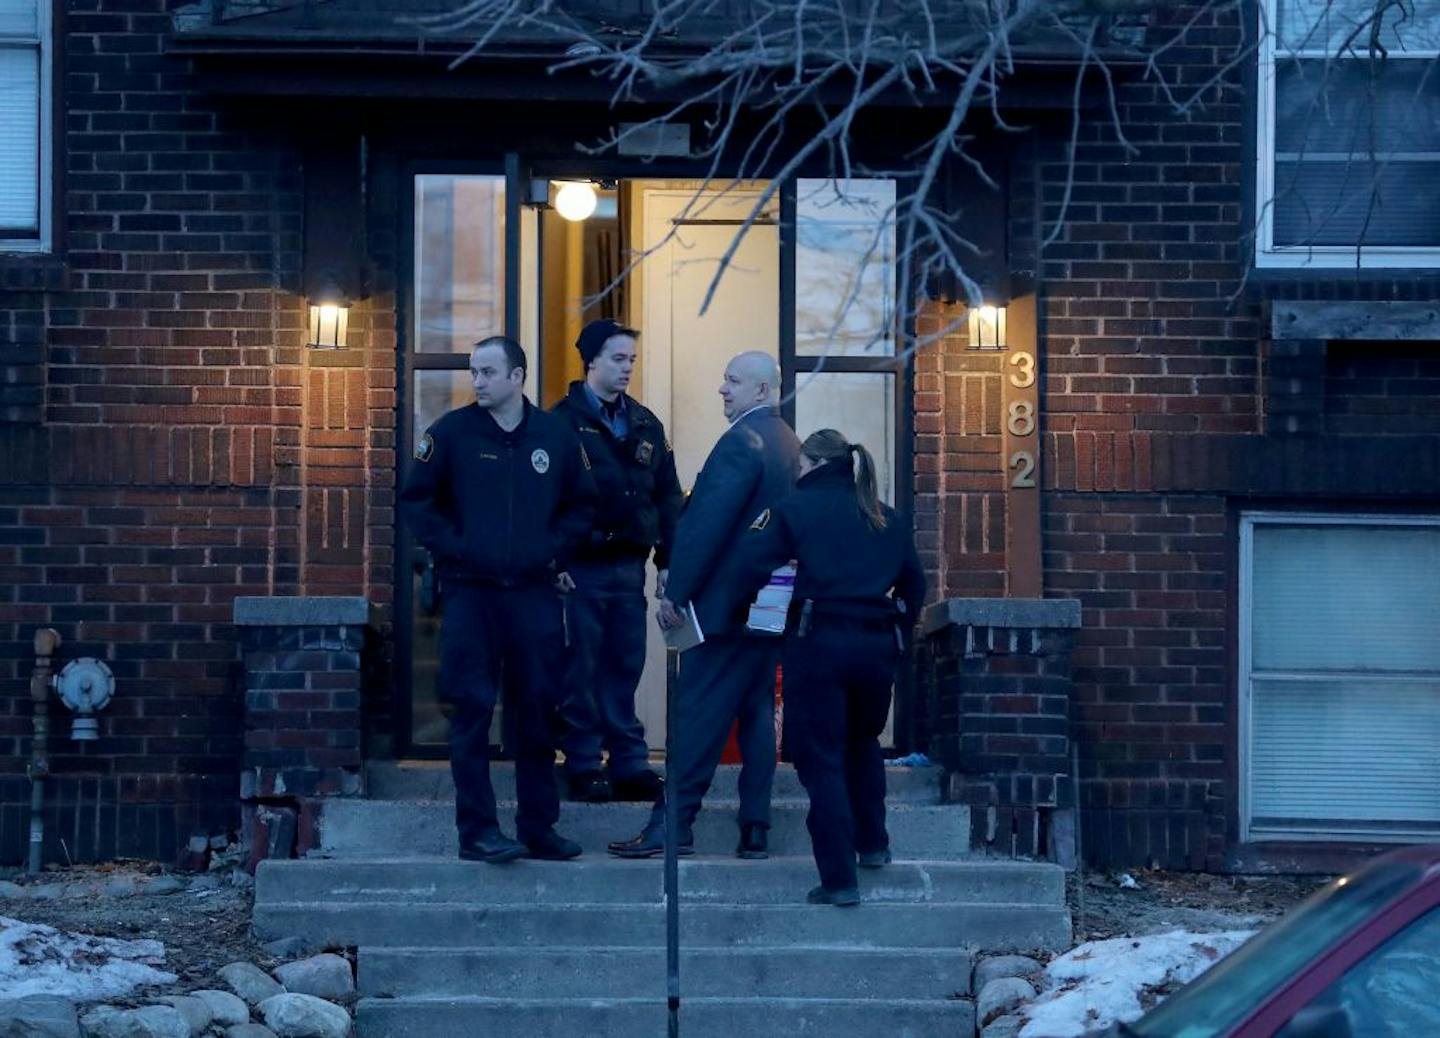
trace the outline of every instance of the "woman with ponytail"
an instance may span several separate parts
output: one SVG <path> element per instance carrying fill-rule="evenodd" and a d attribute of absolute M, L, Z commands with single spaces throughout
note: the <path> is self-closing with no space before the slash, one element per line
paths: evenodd
<path fill-rule="evenodd" d="M 925 597 L 925 583 L 910 525 L 878 499 L 874 461 L 867 449 L 829 428 L 811 434 L 801 446 L 800 477 L 794 494 L 757 516 L 740 547 L 743 589 L 754 595 L 776 568 L 794 559 L 797 569 L 782 655 L 785 696 L 785 737 L 800 778 L 811 800 L 807 822 L 821 882 L 806 898 L 813 904 L 858 905 L 857 865 L 877 869 L 891 860 L 885 817 L 885 770 L 878 739 L 887 720 L 896 666 Z"/>

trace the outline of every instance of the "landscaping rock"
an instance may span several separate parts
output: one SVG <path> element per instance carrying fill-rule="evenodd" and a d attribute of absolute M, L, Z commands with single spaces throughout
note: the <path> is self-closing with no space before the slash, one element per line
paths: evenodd
<path fill-rule="evenodd" d="M 211 1013 L 214 1025 L 226 1027 L 250 1022 L 249 1006 L 240 998 L 229 992 L 208 989 L 193 992 L 191 996 L 204 1002 Z"/>
<path fill-rule="evenodd" d="M 186 889 L 186 883 L 177 877 L 165 875 L 152 878 L 144 882 L 141 887 L 141 892 L 148 895 L 167 895 L 176 893 Z"/>
<path fill-rule="evenodd" d="M 225 1032 L 225 1038 L 278 1038 L 268 1027 L 254 1023 L 245 1023 L 230 1027 Z"/>
<path fill-rule="evenodd" d="M 105 1006 L 83 1017 L 80 1022 L 86 1038 L 191 1038 L 191 1032 L 185 1017 L 172 1006 L 152 1005 L 132 1010 L 119 1010 L 112 1006 Z"/>
<path fill-rule="evenodd" d="M 223 967 L 218 974 L 222 981 L 249 1005 L 253 1007 L 270 998 L 285 992 L 283 986 L 252 963 L 244 962 L 236 962 Z"/>
<path fill-rule="evenodd" d="M 1018 977 L 1027 978 L 1041 972 L 1044 968 L 1038 961 L 1027 956 L 1017 955 L 1002 955 L 984 959 L 975 966 L 973 990 L 982 990 L 989 981 L 1003 977 Z"/>
<path fill-rule="evenodd" d="M 1001 977 L 989 981 L 980 991 L 977 1001 L 977 1017 L 982 1027 L 1020 1005 L 1036 998 L 1036 991 L 1030 983 L 1018 977 Z"/>
<path fill-rule="evenodd" d="M 168 996 L 161 1001 L 179 1011 L 185 1019 L 190 1030 L 191 1038 L 199 1038 L 210 1026 L 214 1018 L 213 1013 L 204 1001 L 192 996 Z"/>
<path fill-rule="evenodd" d="M 348 1012 L 332 1003 L 310 995 L 285 993 L 266 999 L 257 1008 L 266 1025 L 280 1038 L 348 1038 L 351 1022 Z"/>
<path fill-rule="evenodd" d="M 1024 1022 L 1023 1017 L 1016 1015 L 1005 1015 L 995 1019 L 980 1031 L 980 1038 L 1018 1038 Z"/>
<path fill-rule="evenodd" d="M 310 949 L 306 939 L 299 937 L 286 937 L 262 945 L 263 949 L 269 954 L 282 959 L 286 959 L 306 954 Z"/>
<path fill-rule="evenodd" d="M 80 1033 L 75 1005 L 67 999 L 48 995 L 36 995 L 17 999 L 0 1001 L 0 1038 L 79 1038 Z"/>
<path fill-rule="evenodd" d="M 344 1004 L 354 999 L 355 993 L 354 977 L 349 961 L 341 956 L 327 953 L 281 965 L 272 972 L 275 978 L 280 981 L 288 992 L 306 994 Z"/>

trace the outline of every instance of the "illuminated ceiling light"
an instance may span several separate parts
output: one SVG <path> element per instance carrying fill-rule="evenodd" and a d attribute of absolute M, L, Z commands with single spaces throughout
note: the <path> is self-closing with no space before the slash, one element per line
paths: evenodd
<path fill-rule="evenodd" d="M 1007 348 L 1006 329 L 1006 308 L 989 305 L 969 307 L 969 350 L 1003 350 Z"/>
<path fill-rule="evenodd" d="M 566 182 L 560 185 L 555 197 L 555 208 L 561 217 L 570 221 L 583 221 L 592 215 L 596 210 L 598 199 L 594 186 L 588 182 Z"/>

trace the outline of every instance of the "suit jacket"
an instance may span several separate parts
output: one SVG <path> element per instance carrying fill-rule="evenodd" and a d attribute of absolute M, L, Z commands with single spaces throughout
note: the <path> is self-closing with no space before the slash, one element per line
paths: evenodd
<path fill-rule="evenodd" d="M 706 637 L 743 633 L 746 603 L 736 607 L 739 574 L 737 552 L 741 538 L 761 513 L 777 504 L 794 489 L 798 472 L 799 440 L 774 407 L 755 410 L 736 421 L 714 446 L 700 472 L 677 527 L 665 597 L 681 607 L 693 601 L 700 626 Z"/>

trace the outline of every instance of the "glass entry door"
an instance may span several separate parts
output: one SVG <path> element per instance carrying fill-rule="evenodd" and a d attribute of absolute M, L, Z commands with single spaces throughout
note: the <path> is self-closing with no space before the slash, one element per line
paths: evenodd
<path fill-rule="evenodd" d="M 539 380 L 539 351 L 535 349 L 539 317 L 539 238 L 534 210 L 517 205 L 522 192 L 517 162 L 504 174 L 417 173 L 413 177 L 413 253 L 400 374 L 401 421 L 396 441 L 401 481 L 408 475 L 414 448 L 428 427 L 445 413 L 474 401 L 468 358 L 474 343 L 490 335 L 508 333 L 525 345 L 530 361 L 525 392 L 533 401 Z M 431 555 L 397 522 L 398 571 L 406 576 L 397 595 L 397 625 L 409 626 L 398 638 L 397 672 L 402 676 L 397 702 L 396 735 L 402 755 L 444 755 L 448 734 L 439 688 L 440 601 L 444 593 Z M 504 703 L 498 708 L 491 743 L 503 745 Z"/>

